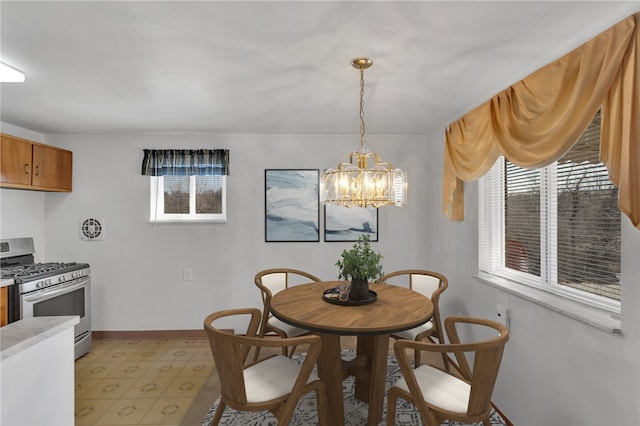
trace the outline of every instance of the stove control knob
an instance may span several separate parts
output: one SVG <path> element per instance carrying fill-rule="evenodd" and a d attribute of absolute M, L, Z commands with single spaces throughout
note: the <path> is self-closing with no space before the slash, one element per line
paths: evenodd
<path fill-rule="evenodd" d="M 36 283 L 36 288 L 41 289 L 47 287 L 51 285 L 51 279 L 45 279 L 47 280 L 43 280 Z"/>
<path fill-rule="evenodd" d="M 58 278 L 58 282 L 60 283 L 64 282 L 65 278 L 64 279 L 64 275 L 60 275 Z"/>

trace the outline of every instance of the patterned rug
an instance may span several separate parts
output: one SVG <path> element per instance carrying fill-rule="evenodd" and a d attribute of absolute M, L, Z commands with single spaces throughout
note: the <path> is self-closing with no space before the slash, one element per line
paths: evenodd
<path fill-rule="evenodd" d="M 368 404 L 358 400 L 353 396 L 354 392 L 355 381 L 352 376 L 343 381 L 343 388 L 345 411 L 345 426 L 361 426 L 366 424 Z M 219 424 L 227 426 L 275 426 L 277 422 L 275 417 L 268 411 L 250 413 L 237 411 L 227 407 Z M 291 420 L 290 425 L 302 426 L 318 424 L 316 409 L 315 392 L 306 395 L 301 399 Z M 422 425 L 420 417 L 413 405 L 399 398 L 396 413 L 396 425 L 407 426 Z M 387 372 L 385 388 L 385 402 L 386 400 L 386 392 L 401 375 L 400 369 L 394 356 L 390 355 L 387 361 Z M 203 421 L 202 426 L 210 426 L 219 402 L 219 397 L 209 410 Z M 492 410 L 490 419 L 493 426 L 504 426 L 507 424 L 498 413 Z M 341 355 L 343 359 L 347 360 L 355 358 L 355 352 L 351 350 L 343 350 Z M 459 426 L 463 423 L 446 421 L 443 425 L 452 426 Z M 386 404 L 385 405 L 381 425 L 386 425 Z M 294 360 L 301 362 L 303 355 L 295 355 Z M 473 425 L 482 426 L 482 422 Z"/>

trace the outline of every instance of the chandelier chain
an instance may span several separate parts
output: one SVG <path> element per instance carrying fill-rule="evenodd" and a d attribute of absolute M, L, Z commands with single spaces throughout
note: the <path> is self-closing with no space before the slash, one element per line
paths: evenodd
<path fill-rule="evenodd" d="M 361 151 L 364 151 L 364 137 L 365 133 L 364 110 L 364 69 L 360 68 L 360 110 L 359 114 L 360 118 L 360 143 Z"/>

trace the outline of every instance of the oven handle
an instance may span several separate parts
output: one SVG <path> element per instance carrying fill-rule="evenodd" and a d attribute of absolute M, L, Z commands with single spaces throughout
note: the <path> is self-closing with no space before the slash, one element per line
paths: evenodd
<path fill-rule="evenodd" d="M 89 278 L 83 278 L 79 280 L 55 286 L 50 289 L 46 289 L 34 292 L 25 296 L 24 299 L 27 302 L 40 302 L 54 298 L 62 294 L 70 292 L 81 288 L 86 287 L 89 282 Z"/>

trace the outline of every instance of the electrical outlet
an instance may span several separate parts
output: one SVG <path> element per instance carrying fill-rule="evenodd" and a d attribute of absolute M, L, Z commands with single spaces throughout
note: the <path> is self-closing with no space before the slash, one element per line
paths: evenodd
<path fill-rule="evenodd" d="M 183 268 L 183 280 L 186 281 L 192 281 L 193 279 L 193 272 L 192 268 Z"/>
<path fill-rule="evenodd" d="M 506 307 L 502 305 L 497 305 L 497 321 L 501 324 L 508 328 L 509 328 L 509 309 Z"/>

